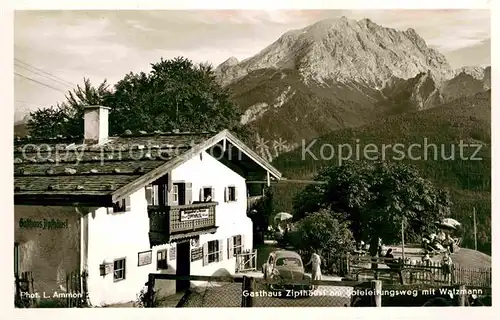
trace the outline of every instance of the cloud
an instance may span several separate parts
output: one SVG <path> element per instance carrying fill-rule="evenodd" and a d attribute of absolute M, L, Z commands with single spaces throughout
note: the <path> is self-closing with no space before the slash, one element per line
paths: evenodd
<path fill-rule="evenodd" d="M 443 52 L 465 48 L 476 45 L 491 37 L 490 24 L 490 12 L 487 10 L 385 10 L 383 11 L 375 10 L 373 11 L 350 11 L 346 14 L 356 18 L 369 17 L 376 23 L 384 26 L 403 30 L 411 27 L 417 31 L 417 33 L 425 39 L 427 44 L 432 46 Z"/>
<path fill-rule="evenodd" d="M 135 20 L 126 20 L 126 24 L 127 23 L 132 27 L 139 30 L 144 31 L 154 31 L 157 29 L 147 27 L 142 24 L 141 25 L 141 21 Z"/>
<path fill-rule="evenodd" d="M 159 61 L 160 57 L 169 58 L 184 56 L 196 62 L 210 62 L 215 66 L 232 56 L 242 60 L 255 54 L 276 40 L 287 31 L 304 27 L 322 19 L 344 16 L 355 19 L 369 18 L 379 25 L 400 29 L 414 28 L 429 44 L 444 53 L 451 52 L 455 64 L 489 61 L 489 51 L 484 43 L 491 38 L 489 11 L 481 10 L 290 10 L 273 11 L 239 10 L 191 10 L 115 11 L 20 11 L 15 13 L 15 57 L 75 83 L 81 83 L 84 76 L 89 78 L 96 84 L 106 78 L 113 84 L 129 72 L 149 71 L 150 63 Z M 61 93 L 15 78 L 16 99 L 37 103 L 40 98 L 45 103 L 53 97 L 54 103 L 61 98 Z M 467 60 L 460 58 L 460 51 L 467 52 Z"/>

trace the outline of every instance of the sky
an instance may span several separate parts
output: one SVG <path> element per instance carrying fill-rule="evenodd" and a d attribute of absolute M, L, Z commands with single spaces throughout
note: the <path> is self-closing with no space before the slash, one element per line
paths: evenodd
<path fill-rule="evenodd" d="M 242 10 L 196 10 L 176 11 L 172 10 L 134 11 L 121 10 L 103 11 L 16 11 L 14 18 L 14 77 L 15 121 L 19 121 L 28 111 L 41 107 L 53 105 L 64 100 L 65 93 L 88 78 L 96 85 L 106 79 L 112 85 L 129 72 L 149 71 L 150 63 L 179 56 L 184 56 L 196 62 L 209 62 L 216 66 L 232 56 L 241 61 L 254 55 L 276 40 L 286 31 L 302 28 L 323 19 L 345 16 L 352 19 L 368 18 L 379 25 L 404 30 L 412 28 L 425 39 L 428 45 L 440 51 L 454 68 L 473 65 L 489 65 L 491 52 L 490 11 L 486 10 L 315 10 L 260 11 Z"/>

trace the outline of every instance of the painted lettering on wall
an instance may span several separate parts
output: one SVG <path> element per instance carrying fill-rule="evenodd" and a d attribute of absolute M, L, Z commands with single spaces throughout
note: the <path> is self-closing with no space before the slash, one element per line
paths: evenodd
<path fill-rule="evenodd" d="M 182 221 L 186 221 L 202 219 L 207 219 L 209 216 L 209 210 L 207 209 L 190 209 L 188 210 L 181 210 L 180 213 L 180 220 Z"/>
<path fill-rule="evenodd" d="M 22 218 L 20 219 L 19 220 L 19 227 L 25 229 L 59 229 L 68 228 L 68 220 L 63 221 L 58 219 L 49 219 L 35 220 L 28 218 L 26 219 Z"/>
<path fill-rule="evenodd" d="M 169 260 L 171 260 L 171 261 L 176 259 L 176 247 L 174 246 L 175 247 L 170 247 L 168 257 L 169 255 Z"/>
<path fill-rule="evenodd" d="M 191 262 L 198 261 L 196 260 L 201 260 L 203 257 L 203 249 L 201 246 L 200 248 L 196 248 L 191 250 Z"/>

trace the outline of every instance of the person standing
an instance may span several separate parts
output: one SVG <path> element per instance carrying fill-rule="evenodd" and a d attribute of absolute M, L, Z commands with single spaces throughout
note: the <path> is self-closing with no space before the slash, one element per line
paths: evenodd
<path fill-rule="evenodd" d="M 321 272 L 321 257 L 315 251 L 312 255 L 310 260 L 306 265 L 312 264 L 312 280 L 321 280 L 322 275 Z M 313 289 L 316 290 L 318 287 L 318 285 L 313 285 Z"/>
<path fill-rule="evenodd" d="M 446 280 L 451 286 L 452 280 L 453 264 L 452 260 L 448 251 L 444 254 L 442 261 L 442 264 L 443 272 L 446 278 Z"/>
<path fill-rule="evenodd" d="M 451 234 L 447 234 L 446 237 L 446 244 L 448 247 L 449 252 L 452 254 L 454 253 L 454 241 L 450 235 Z"/>

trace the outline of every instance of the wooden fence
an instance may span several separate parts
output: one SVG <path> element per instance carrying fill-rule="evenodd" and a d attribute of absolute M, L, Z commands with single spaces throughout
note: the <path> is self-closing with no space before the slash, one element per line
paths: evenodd
<path fill-rule="evenodd" d="M 244 252 L 236 255 L 236 272 L 256 271 L 257 269 L 257 250 L 254 250 L 250 252 Z"/>
<path fill-rule="evenodd" d="M 74 271 L 70 272 L 66 275 L 66 285 L 67 291 L 66 302 L 66 306 L 70 308 L 77 307 L 83 307 L 87 305 L 87 272 L 80 273 L 78 269 Z"/>
<path fill-rule="evenodd" d="M 348 262 L 349 260 L 347 255 L 333 255 L 328 253 L 322 255 L 322 263 L 321 269 L 323 274 L 330 275 L 338 275 L 343 276 L 348 274 Z M 301 257 L 305 265 L 310 259 L 312 254 L 312 253 L 308 251 L 302 250 L 295 250 Z"/>
<path fill-rule="evenodd" d="M 20 274 L 15 274 L 15 290 L 16 288 L 15 297 L 15 307 L 20 308 L 27 308 L 35 306 L 35 300 L 30 296 L 34 294 L 34 281 L 33 276 L 31 271 L 27 271 Z"/>
<path fill-rule="evenodd" d="M 60 297 L 56 298 L 42 298 L 41 294 L 35 292 L 34 285 L 34 279 L 31 271 L 23 272 L 19 275 L 15 274 L 15 285 L 16 289 L 15 296 L 15 306 L 18 308 L 30 308 L 39 307 L 43 308 L 60 307 L 67 307 L 71 308 L 76 307 L 83 307 L 88 306 L 87 287 L 87 272 L 80 273 L 77 269 L 66 274 L 66 292 L 58 294 L 64 295 L 64 299 Z"/>
<path fill-rule="evenodd" d="M 348 273 L 357 275 L 361 273 L 371 273 L 371 264 L 375 262 L 377 266 L 375 277 L 382 275 L 391 271 L 388 265 L 396 265 L 396 268 L 402 271 L 405 283 L 446 283 L 460 285 L 487 287 L 491 286 L 491 268 L 470 268 L 465 266 L 453 264 L 451 274 L 447 274 L 443 264 L 439 261 L 412 261 L 401 264 L 400 259 L 375 258 L 365 256 L 363 257 L 349 257 L 347 264 L 349 267 Z"/>

